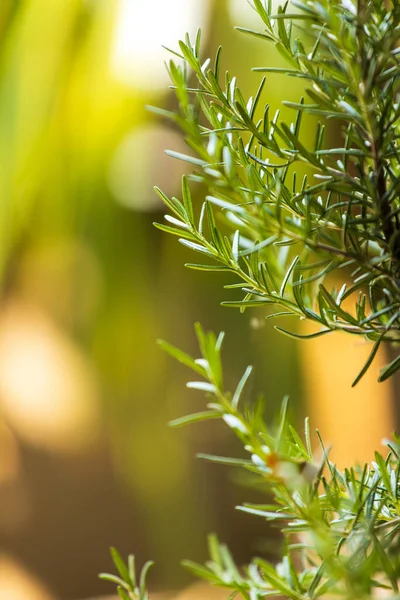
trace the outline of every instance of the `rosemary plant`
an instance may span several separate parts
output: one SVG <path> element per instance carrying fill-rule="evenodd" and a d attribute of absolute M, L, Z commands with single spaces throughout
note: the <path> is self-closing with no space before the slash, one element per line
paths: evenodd
<path fill-rule="evenodd" d="M 235 78 L 226 73 L 224 80 L 219 71 L 220 48 L 212 66 L 210 59 L 201 60 L 200 32 L 193 43 L 188 36 L 179 45 L 183 66 L 170 61 L 169 71 L 179 104 L 179 113 L 156 110 L 174 121 L 185 133 L 186 141 L 197 157 L 172 154 L 196 167 L 191 179 L 205 183 L 209 192 L 198 219 L 194 216 L 188 183 L 184 178 L 182 189 L 183 203 L 156 190 L 172 213 L 166 216 L 167 224 L 156 226 L 179 237 L 181 242 L 211 262 L 188 264 L 190 268 L 211 271 L 229 271 L 235 276 L 245 295 L 241 301 L 224 303 L 243 309 L 254 306 L 278 306 L 280 315 L 292 315 L 313 321 L 319 328 L 314 335 L 322 335 L 338 329 L 366 337 L 374 342 L 369 360 L 355 382 L 366 372 L 382 341 L 398 342 L 400 330 L 399 114 L 400 50 L 398 46 L 400 5 L 396 0 L 388 7 L 379 0 L 328 0 L 292 1 L 297 13 L 288 12 L 288 2 L 273 15 L 270 1 L 267 7 L 259 0 L 250 2 L 261 18 L 262 31 L 239 30 L 274 44 L 287 61 L 288 68 L 263 67 L 254 69 L 272 76 L 277 72 L 304 80 L 306 99 L 283 103 L 293 109 L 293 122 L 280 121 L 279 111 L 271 117 L 268 104 L 261 106 L 265 77 L 254 96 L 245 101 Z M 303 115 L 315 115 L 319 121 L 313 146 L 309 148 L 300 140 Z M 326 142 L 326 126 L 334 121 L 342 132 L 337 146 Z M 339 272 L 343 285 L 338 289 L 329 289 L 323 284 L 329 273 Z M 400 356 L 380 372 L 382 382 L 400 367 Z M 299 180 L 295 168 L 302 163 L 307 166 L 307 174 Z"/>
<path fill-rule="evenodd" d="M 188 35 L 168 67 L 179 106 L 178 113 L 152 109 L 177 123 L 195 156 L 169 153 L 192 164 L 194 170 L 189 179 L 183 177 L 182 200 L 167 197 L 161 190 L 156 190 L 171 212 L 159 229 L 178 236 L 182 243 L 201 255 L 204 261 L 187 264 L 190 269 L 231 272 L 237 281 L 228 286 L 243 289 L 243 299 L 223 304 L 241 308 L 278 306 L 277 314 L 312 320 L 318 327 L 313 337 L 340 330 L 372 340 L 371 355 L 353 383 L 357 383 L 371 364 L 381 343 L 400 341 L 400 181 L 399 177 L 400 3 L 396 0 L 293 0 L 274 11 L 271 1 L 249 0 L 260 19 L 260 31 L 238 30 L 273 44 L 288 63 L 288 68 L 263 67 L 255 70 L 272 75 L 277 72 L 304 80 L 304 99 L 284 103 L 293 110 L 293 120 L 288 124 L 263 104 L 265 78 L 252 98 L 245 100 L 234 76 L 220 74 L 220 48 L 213 63 L 201 57 L 200 32 L 192 43 Z M 206 392 L 206 411 L 176 420 L 175 425 L 220 418 L 242 442 L 248 457 L 237 459 L 207 456 L 211 460 L 249 469 L 268 485 L 273 499 L 270 505 L 243 505 L 239 509 L 279 525 L 284 539 L 281 561 L 276 565 L 258 558 L 239 570 L 226 547 L 210 536 L 210 560 L 204 567 L 190 562 L 185 563 L 195 574 L 248 600 L 278 596 L 299 600 L 331 596 L 355 600 L 384 596 L 399 600 L 400 558 L 400 440 L 388 441 L 386 457 L 377 452 L 373 463 L 340 470 L 332 463 L 319 435 L 320 450 L 313 456 L 308 420 L 303 435 L 287 422 L 287 399 L 283 403 L 278 426 L 267 427 L 260 401 L 242 407 L 241 395 L 252 370 L 247 368 L 233 393 L 224 388 L 221 355 L 222 337 L 196 327 L 201 356 L 195 359 L 163 341 L 162 347 L 202 378 L 187 385 Z M 194 212 L 188 179 L 204 183 L 209 193 L 198 216 Z M 309 148 L 301 137 L 302 119 L 309 114 L 318 120 L 314 144 Z M 120 598 L 142 597 L 117 566 L 126 586 L 120 582 Z M 379 381 L 385 380 L 400 368 L 400 354 L 380 372 Z M 335 139 L 329 132 L 329 123 L 337 123 Z M 298 332 L 284 332 L 301 338 Z"/>
<path fill-rule="evenodd" d="M 305 419 L 304 436 L 287 422 L 287 399 L 283 400 L 280 418 L 276 427 L 266 427 L 262 400 L 242 407 L 242 393 L 251 374 L 251 367 L 247 367 L 233 394 L 224 388 L 221 358 L 222 336 L 204 332 L 198 324 L 196 329 L 201 355 L 196 359 L 163 341 L 160 345 L 175 358 L 193 370 L 202 379 L 189 382 L 187 387 L 204 391 L 207 396 L 207 410 L 178 419 L 170 424 L 177 426 L 212 419 L 221 419 L 241 441 L 247 454 L 246 458 L 229 458 L 202 454 L 203 458 L 252 471 L 271 490 L 273 501 L 265 505 L 245 504 L 238 509 L 279 525 L 284 537 L 281 561 L 275 564 L 257 557 L 245 568 L 237 567 L 227 547 L 214 536 L 209 537 L 210 560 L 203 566 L 189 561 L 182 563 L 197 576 L 230 592 L 229 598 L 238 595 L 248 600 L 257 600 L 268 597 L 281 597 L 296 600 L 336 597 L 351 600 L 368 600 L 382 595 L 393 600 L 399 600 L 400 554 L 400 440 L 387 441 L 388 453 L 385 457 L 376 451 L 373 464 L 352 467 L 341 472 L 329 459 L 327 451 L 318 433 L 320 448 L 316 458 L 313 454 L 309 423 Z M 135 583 L 132 566 L 129 570 L 114 550 L 113 557 L 120 576 L 102 575 L 104 579 L 117 583 L 121 600 L 147 600 L 144 575 L 139 586 Z"/>
<path fill-rule="evenodd" d="M 205 391 L 208 398 L 206 411 L 178 419 L 171 424 L 177 426 L 209 419 L 219 418 L 240 438 L 248 457 L 237 459 L 206 455 L 201 456 L 215 462 L 242 467 L 257 474 L 261 482 L 267 483 L 274 499 L 271 504 L 238 506 L 240 510 L 278 524 L 285 538 L 281 561 L 275 565 L 257 557 L 243 570 L 237 569 L 227 548 L 211 535 L 209 542 L 211 560 L 204 567 L 188 561 L 184 563 L 194 574 L 249 600 L 278 596 L 298 600 L 322 597 L 336 597 L 357 600 L 373 598 L 377 590 L 386 592 L 391 599 L 400 598 L 398 583 L 400 572 L 400 452 L 399 438 L 387 442 L 388 454 L 384 457 L 376 451 L 374 463 L 350 468 L 342 472 L 330 461 L 322 440 L 317 432 L 322 460 L 313 456 L 309 424 L 306 418 L 303 436 L 287 421 L 287 399 L 283 400 L 280 418 L 276 428 L 266 427 L 262 400 L 241 408 L 241 399 L 244 387 L 251 374 L 251 367 L 247 368 L 233 393 L 224 389 L 221 359 L 222 334 L 205 333 L 198 324 L 196 330 L 202 357 L 194 359 L 165 342 L 160 343 L 170 354 L 201 376 L 201 381 L 190 381 L 188 387 Z"/>

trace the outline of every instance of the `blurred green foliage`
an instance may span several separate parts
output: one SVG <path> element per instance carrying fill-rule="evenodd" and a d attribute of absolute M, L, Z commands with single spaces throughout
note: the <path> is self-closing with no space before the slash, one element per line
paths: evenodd
<path fill-rule="evenodd" d="M 50 494 L 39 494 L 41 513 L 32 511 L 24 530 L 1 535 L 3 547 L 31 566 L 59 597 L 78 598 L 104 589 L 91 575 L 106 565 L 109 544 L 114 543 L 123 551 L 133 549 L 140 560 L 150 556 L 158 562 L 154 577 L 164 586 L 175 586 L 183 581 L 178 562 L 182 555 L 205 558 L 205 532 L 216 529 L 236 549 L 239 560 L 246 558 L 251 531 L 241 529 L 242 518 L 225 509 L 241 499 L 241 490 L 226 485 L 212 466 L 195 463 L 191 456 L 205 447 L 204 433 L 170 432 L 165 423 L 187 409 L 181 369 L 172 370 L 154 343 L 159 336 L 186 347 L 194 343 L 193 320 L 230 331 L 231 350 L 226 359 L 233 373 L 249 362 L 259 365 L 253 391 L 263 390 L 278 403 L 283 390 L 301 401 L 295 343 L 270 331 L 267 336 L 255 312 L 244 319 L 229 309 L 218 308 L 216 300 L 222 300 L 221 279 L 204 275 L 201 281 L 181 266 L 190 253 L 152 227 L 162 208 L 139 180 L 140 198 L 135 198 L 135 189 L 129 190 L 137 210 L 131 210 L 116 196 L 110 182 L 110 170 L 119 148 L 126 138 L 147 127 L 160 131 L 161 141 L 150 135 L 148 149 L 144 132 L 139 152 L 124 158 L 125 168 L 177 194 L 180 180 L 174 178 L 174 159 L 163 159 L 162 148 L 174 141 L 174 131 L 145 111 L 145 104 L 173 105 L 170 93 L 117 79 L 111 65 L 119 8 L 118 0 L 3 0 L 0 7 L 0 189 L 0 266 L 3 306 L 20 300 L 39 309 L 83 357 L 100 390 L 97 400 L 101 415 L 100 440 L 94 451 L 84 478 L 85 492 L 79 490 L 83 478 L 73 476 L 59 508 Z M 233 29 L 227 2 L 216 1 L 210 4 L 207 46 L 214 52 L 217 41 L 236 51 L 223 56 L 224 68 L 233 63 L 245 90 L 255 90 L 258 76 L 248 74 L 248 58 L 252 64 L 268 62 L 263 45 L 246 41 Z M 46 466 L 50 450 L 45 451 L 32 472 L 30 485 L 35 494 L 46 483 L 51 491 L 53 470 Z M 121 513 L 120 529 L 110 532 L 116 495 L 124 499 L 128 493 L 131 509 Z M 95 480 L 96 460 L 111 464 L 101 472 L 108 481 L 100 495 Z M 57 530 L 49 524 L 45 535 L 37 537 L 46 516 L 57 512 Z M 68 468 L 82 470 L 87 456 L 77 453 Z M 51 461 L 61 478 L 66 459 L 55 454 Z M 273 107 L 279 103 L 280 88 L 268 89 Z M 92 504 L 100 514 L 95 525 L 87 525 Z M 214 442 L 219 453 L 231 442 L 224 438 Z M 35 452 L 20 438 L 26 457 Z M 84 506 L 78 503 L 80 495 L 86 498 Z"/>

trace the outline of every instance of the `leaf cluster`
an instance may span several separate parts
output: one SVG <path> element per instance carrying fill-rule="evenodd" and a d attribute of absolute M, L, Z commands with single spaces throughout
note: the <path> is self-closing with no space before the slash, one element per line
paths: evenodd
<path fill-rule="evenodd" d="M 400 4 L 395 0 L 388 6 L 377 0 L 328 0 L 292 1 L 295 12 L 289 12 L 288 2 L 273 12 L 272 3 L 254 0 L 250 3 L 261 18 L 261 31 L 239 30 L 274 44 L 289 66 L 255 68 L 273 78 L 275 72 L 303 80 L 305 97 L 296 102 L 283 102 L 294 112 L 291 123 L 281 119 L 280 114 L 270 115 L 263 78 L 254 96 L 246 100 L 235 77 L 220 74 L 220 48 L 213 62 L 201 58 L 200 32 L 192 43 L 188 35 L 176 54 L 183 63 L 171 59 L 168 68 L 179 105 L 178 113 L 153 109 L 172 120 L 184 131 L 186 142 L 196 156 L 168 153 L 193 165 L 191 180 L 206 184 L 208 192 L 199 215 L 195 215 L 187 178 L 183 179 L 182 200 L 167 197 L 161 190 L 156 190 L 169 209 L 166 223 L 157 227 L 179 237 L 180 241 L 206 259 L 186 266 L 207 271 L 229 271 L 236 277 L 232 287 L 243 289 L 243 299 L 224 303 L 242 310 L 255 306 L 278 306 L 277 313 L 309 320 L 318 325 L 317 336 L 339 329 L 374 341 L 370 357 L 354 383 L 366 372 L 382 341 L 399 341 L 400 314 L 399 125 L 400 103 L 399 22 Z M 303 140 L 303 123 L 312 119 L 317 119 L 314 143 Z M 399 356 L 380 373 L 380 382 L 400 368 Z M 326 133 L 334 122 L 337 140 Z"/>
<path fill-rule="evenodd" d="M 154 563 L 150 561 L 146 562 L 142 569 L 138 581 L 136 577 L 135 564 L 135 559 L 133 555 L 129 555 L 127 562 L 124 561 L 119 553 L 115 548 L 111 548 L 111 554 L 113 561 L 119 575 L 104 573 L 99 574 L 99 578 L 112 583 L 116 585 L 118 594 L 121 600 L 148 600 L 148 594 L 146 582 L 147 573 Z"/>
<path fill-rule="evenodd" d="M 287 2 L 274 12 L 271 0 L 248 0 L 260 18 L 260 31 L 238 30 L 273 44 L 289 66 L 256 68 L 271 78 L 276 72 L 303 80 L 305 96 L 297 102 L 284 102 L 294 112 L 291 123 L 270 113 L 263 78 L 254 96 L 246 100 L 235 77 L 220 72 L 220 48 L 213 62 L 201 58 L 200 32 L 193 42 L 187 35 L 168 67 L 179 107 L 177 113 L 153 108 L 181 128 L 194 156 L 168 152 L 193 166 L 193 175 L 182 180 L 182 199 L 169 198 L 160 190 L 156 190 L 169 209 L 165 223 L 156 225 L 163 231 L 178 236 L 180 242 L 203 257 L 201 261 L 186 265 L 194 270 L 230 272 L 235 280 L 225 287 L 242 289 L 243 299 L 223 303 L 243 310 L 253 307 L 278 307 L 276 314 L 310 320 L 320 328 L 308 338 L 340 330 L 372 340 L 371 355 L 353 383 L 357 383 L 371 364 L 382 342 L 400 341 L 400 217 L 399 180 L 400 4 L 398 0 L 292 0 L 292 10 Z M 223 333 L 217 336 L 196 326 L 200 355 L 197 359 L 165 342 L 159 342 L 166 351 L 197 374 L 187 387 L 204 392 L 208 401 L 203 411 L 174 420 L 174 426 L 219 418 L 241 441 L 247 455 L 236 458 L 200 455 L 208 460 L 249 470 L 268 488 L 273 500 L 265 505 L 245 504 L 238 509 L 278 525 L 285 539 L 278 565 L 256 557 L 246 568 L 237 567 L 227 547 L 214 536 L 209 538 L 210 560 L 203 566 L 187 560 L 184 564 L 195 574 L 248 600 L 278 596 L 298 600 L 335 596 L 352 600 L 369 600 L 379 595 L 400 600 L 400 438 L 387 442 L 387 455 L 376 452 L 374 462 L 341 470 L 329 459 L 329 452 L 317 431 L 319 450 L 314 452 L 307 418 L 302 433 L 289 423 L 285 398 L 277 425 L 266 426 L 262 399 L 250 405 L 242 400 L 252 368 L 246 368 L 233 393 L 225 388 L 221 356 Z M 145 569 L 137 585 L 131 557 L 127 566 L 113 549 L 113 558 L 120 576 L 101 576 L 117 584 L 120 598 L 146 600 Z M 188 181 L 205 183 L 208 194 L 197 215 Z M 380 372 L 381 382 L 400 368 L 400 354 Z M 303 127 L 316 119 L 316 133 L 313 145 L 303 138 Z M 331 123 L 336 124 L 337 138 L 328 133 Z"/>
<path fill-rule="evenodd" d="M 183 562 L 194 574 L 249 600 L 279 595 L 296 600 L 303 600 L 331 595 L 357 600 L 372 598 L 377 590 L 385 590 L 388 598 L 399 598 L 398 580 L 400 575 L 400 439 L 387 443 L 388 452 L 385 457 L 376 451 L 374 462 L 340 471 L 329 459 L 328 453 L 317 431 L 320 448 L 318 457 L 313 453 L 309 424 L 306 418 L 303 434 L 296 430 L 287 420 L 287 398 L 283 402 L 279 420 L 275 428 L 268 427 L 263 420 L 263 404 L 243 405 L 242 399 L 245 386 L 252 369 L 247 368 L 233 393 L 225 390 L 222 377 L 221 348 L 223 336 L 204 332 L 198 324 L 196 330 L 201 352 L 200 358 L 195 359 L 168 344 L 159 342 L 170 354 L 201 376 L 201 380 L 188 382 L 187 386 L 207 393 L 207 410 L 172 421 L 173 427 L 216 417 L 222 420 L 242 442 L 248 458 L 230 458 L 206 455 L 199 456 L 219 463 L 242 467 L 253 472 L 271 491 L 274 503 L 266 505 L 245 504 L 238 509 L 279 525 L 285 539 L 281 560 L 277 565 L 257 557 L 243 570 L 236 566 L 227 548 L 212 535 L 209 540 L 210 560 L 203 566 L 187 561 Z"/>

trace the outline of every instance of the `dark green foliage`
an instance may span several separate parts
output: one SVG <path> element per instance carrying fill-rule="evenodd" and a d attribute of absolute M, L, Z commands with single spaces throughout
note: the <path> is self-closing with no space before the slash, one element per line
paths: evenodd
<path fill-rule="evenodd" d="M 318 334 L 339 330 L 365 336 L 376 343 L 367 367 L 383 341 L 398 342 L 400 321 L 400 227 L 398 126 L 400 74 L 398 41 L 400 6 L 396 1 L 389 7 L 378 1 L 326 1 L 293 2 L 296 12 L 288 12 L 288 2 L 273 15 L 271 6 L 258 1 L 253 2 L 265 28 L 258 32 L 244 31 L 274 43 L 289 64 L 288 68 L 258 67 L 270 77 L 276 72 L 305 80 L 305 97 L 297 103 L 285 102 L 293 111 L 293 121 L 286 123 L 276 114 L 270 117 L 268 105 L 262 105 L 264 78 L 253 98 L 245 101 L 235 78 L 226 73 L 224 80 L 219 72 L 219 50 L 213 66 L 200 58 L 200 32 L 193 43 L 188 37 L 179 45 L 183 66 L 170 61 L 169 71 L 179 104 L 179 113 L 169 115 L 183 130 L 188 144 L 197 157 L 178 155 L 196 169 L 190 179 L 206 183 L 209 193 L 199 216 L 194 216 L 187 179 L 183 180 L 182 201 L 167 198 L 161 191 L 157 191 L 172 213 L 166 216 L 168 225 L 157 225 L 162 229 L 179 236 L 182 243 L 202 255 L 206 263 L 187 265 L 202 270 L 229 270 L 239 279 L 244 295 L 242 300 L 224 304 L 241 308 L 276 305 L 286 313 L 313 321 L 320 327 Z M 318 120 L 315 142 L 308 148 L 302 140 L 302 120 L 314 114 Z M 337 148 L 326 134 L 327 125 L 334 123 L 341 136 Z M 396 360 L 381 373 L 381 381 L 400 368 L 400 360 Z M 341 279 L 340 290 L 331 286 L 329 274 Z M 304 175 L 296 175 L 296 165 Z"/>

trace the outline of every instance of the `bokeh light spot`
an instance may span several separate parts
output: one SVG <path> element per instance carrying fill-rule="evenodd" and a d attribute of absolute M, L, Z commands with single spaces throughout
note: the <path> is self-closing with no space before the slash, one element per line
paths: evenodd
<path fill-rule="evenodd" d="M 115 39 L 111 62 L 111 68 L 115 77 L 122 82 L 135 88 L 152 89 L 164 89 L 168 82 L 168 78 L 163 62 L 168 55 L 162 45 L 175 49 L 178 39 L 182 39 L 186 31 L 194 35 L 197 26 L 205 26 L 209 5 L 209 0 L 155 0 L 151 1 L 143 0 L 120 0 L 120 9 L 115 31 Z"/>
<path fill-rule="evenodd" d="M 164 152 L 164 148 L 170 148 L 183 153 L 188 153 L 188 149 L 178 134 L 160 125 L 149 124 L 135 128 L 122 140 L 115 152 L 110 164 L 108 178 L 109 187 L 116 201 L 124 206 L 137 211 L 151 211 L 161 207 L 161 203 L 154 191 L 154 185 L 158 186 L 168 195 L 173 195 L 177 193 L 177 186 L 185 169 L 184 163 L 167 156 Z"/>
<path fill-rule="evenodd" d="M 53 600 L 53 596 L 45 589 L 41 582 L 13 559 L 3 554 L 0 558 L 0 600 Z"/>
<path fill-rule="evenodd" d="M 98 410 L 98 392 L 96 380 L 90 368 L 90 364 L 74 343 L 70 340 L 41 312 L 30 306 L 14 301 L 3 313 L 0 318 L 0 403 L 5 419 L 16 433 L 28 443 L 48 450 L 67 452 L 81 450 L 96 439 L 99 425 Z"/>

